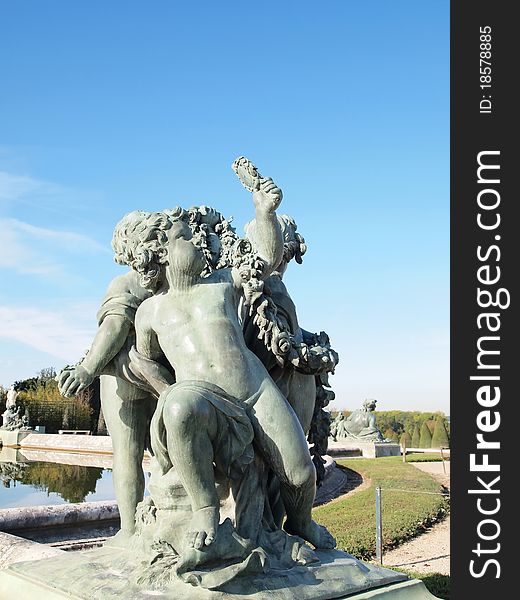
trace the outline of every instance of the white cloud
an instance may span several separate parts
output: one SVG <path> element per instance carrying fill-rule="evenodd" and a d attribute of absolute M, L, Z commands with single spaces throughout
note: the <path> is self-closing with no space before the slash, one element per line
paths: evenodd
<path fill-rule="evenodd" d="M 69 277 L 65 264 L 69 254 L 87 253 L 109 253 L 108 249 L 95 240 L 83 234 L 38 227 L 13 218 L 0 218 L 0 238 L 1 242 L 0 263 L 0 268 L 12 269 L 22 274 L 33 274 L 57 279 Z"/>
<path fill-rule="evenodd" d="M 63 188 L 53 183 L 47 182 L 26 176 L 12 174 L 4 171 L 0 171 L 0 200 L 17 200 L 30 194 L 49 194 L 63 191 Z"/>
<path fill-rule="evenodd" d="M 44 310 L 34 307 L 21 307 L 0 305 L 0 337 L 11 339 L 56 357 L 68 363 L 74 363 L 78 361 L 89 347 L 95 332 L 93 315 L 94 311 L 88 311 L 89 320 L 85 322 L 85 303 L 58 312 Z"/>
<path fill-rule="evenodd" d="M 85 235 L 73 232 L 38 227 L 22 221 L 12 218 L 0 219 L 0 227 L 8 228 L 12 231 L 22 233 L 25 239 L 28 235 L 33 238 L 50 240 L 57 244 L 66 246 L 73 249 L 75 248 L 79 251 L 90 250 L 104 252 L 108 252 L 105 246 Z"/>

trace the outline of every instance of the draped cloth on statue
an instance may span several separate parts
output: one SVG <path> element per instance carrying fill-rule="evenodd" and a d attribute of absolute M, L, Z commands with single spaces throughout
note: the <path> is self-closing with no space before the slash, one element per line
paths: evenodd
<path fill-rule="evenodd" d="M 221 473 L 227 476 L 240 474 L 248 464 L 252 462 L 254 458 L 252 443 L 254 436 L 253 428 L 243 403 L 235 399 L 219 387 L 210 383 L 198 381 L 184 381 L 173 384 L 160 395 L 157 407 L 151 423 L 151 444 L 154 455 L 164 474 L 173 466 L 168 452 L 166 427 L 163 414 L 168 398 L 172 392 L 181 391 L 191 392 L 202 395 L 215 409 L 217 420 L 217 437 L 213 444 L 214 462 Z"/>
<path fill-rule="evenodd" d="M 236 579 L 267 572 L 270 568 L 287 569 L 315 562 L 317 557 L 301 538 L 287 534 L 273 523 L 266 496 L 267 470 L 258 448 L 254 448 L 254 431 L 247 411 L 249 405 L 253 405 L 255 398 L 242 402 L 232 397 L 216 385 L 198 381 L 182 381 L 169 386 L 160 394 L 150 430 L 153 455 L 149 485 L 150 495 L 138 508 L 136 541 L 141 549 L 147 549 L 149 558 L 136 573 L 138 583 L 161 585 L 175 577 L 193 585 L 209 589 L 220 589 Z M 168 447 L 168 434 L 165 417 L 169 399 L 179 392 L 201 395 L 214 407 L 217 421 L 217 435 L 212 445 L 216 477 L 221 480 L 223 490 L 232 490 L 232 515 L 220 523 L 215 542 L 201 550 L 183 548 L 183 536 L 192 514 L 189 500 L 178 478 Z M 152 366 L 133 349 L 131 355 L 135 369 L 138 359 L 142 368 Z M 147 525 L 143 529 L 140 522 Z"/>
<path fill-rule="evenodd" d="M 142 301 L 142 300 L 128 292 L 124 292 L 114 295 L 107 295 L 103 301 L 98 311 L 96 317 L 100 325 L 107 316 L 120 316 L 125 318 L 133 325 L 135 321 L 135 315 L 138 307 Z"/>

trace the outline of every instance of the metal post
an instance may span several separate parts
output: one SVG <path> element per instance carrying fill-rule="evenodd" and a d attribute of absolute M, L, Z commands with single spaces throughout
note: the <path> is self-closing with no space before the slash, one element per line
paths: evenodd
<path fill-rule="evenodd" d="M 442 462 L 443 470 L 444 474 L 446 474 L 445 461 L 443 452 L 443 448 L 441 446 L 440 451 Z"/>
<path fill-rule="evenodd" d="M 375 491 L 376 495 L 376 557 L 379 564 L 381 565 L 383 564 L 382 555 L 382 522 L 381 487 L 377 486 Z"/>

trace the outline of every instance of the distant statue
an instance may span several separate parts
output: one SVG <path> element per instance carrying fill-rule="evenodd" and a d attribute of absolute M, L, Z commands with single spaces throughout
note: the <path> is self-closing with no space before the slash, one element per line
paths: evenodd
<path fill-rule="evenodd" d="M 6 404 L 6 408 L 12 406 L 16 406 L 16 401 L 19 394 L 15 389 L 13 384 L 8 389 L 7 393 Z"/>
<path fill-rule="evenodd" d="M 16 430 L 25 431 L 32 429 L 29 425 L 28 417 L 25 415 L 21 417 L 20 415 L 21 407 L 17 407 L 14 405 L 9 405 L 6 409 L 2 415 L 2 429 L 12 431 Z"/>
<path fill-rule="evenodd" d="M 363 407 L 354 411 L 346 418 L 343 413 L 339 413 L 333 422 L 331 428 L 331 433 L 334 440 L 343 439 L 354 439 L 358 440 L 380 442 L 384 441 L 384 437 L 376 424 L 376 418 L 373 412 L 375 409 L 377 400 L 373 399 L 368 399 L 363 402 Z"/>
<path fill-rule="evenodd" d="M 339 412 L 331 423 L 330 430 L 331 437 L 336 441 L 339 438 L 343 438 L 347 437 L 347 433 L 345 425 L 346 423 L 346 418 L 343 412 Z"/>
<path fill-rule="evenodd" d="M 16 409 L 13 405 L 8 405 L 2 416 L 3 418 L 2 429 L 9 429 L 10 427 L 18 417 L 20 412 L 20 408 Z"/>

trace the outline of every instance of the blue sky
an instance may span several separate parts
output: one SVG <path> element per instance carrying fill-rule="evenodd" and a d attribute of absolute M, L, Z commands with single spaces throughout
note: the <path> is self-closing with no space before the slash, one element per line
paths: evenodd
<path fill-rule="evenodd" d="M 252 203 L 229 167 L 236 156 L 247 155 L 285 191 L 280 211 L 294 216 L 309 248 L 302 266 L 292 265 L 286 279 L 305 329 L 328 331 L 341 359 L 332 383 L 337 394 L 336 407 L 355 408 L 367 397 L 378 398 L 378 409 L 442 410 L 449 414 L 449 2 L 442 0 L 353 1 L 345 0 L 252 3 L 100 1 L 72 2 L 49 0 L 43 3 L 3 3 L 0 7 L 0 273 L 0 383 L 6 386 L 52 364 L 56 369 L 81 357 L 95 331 L 95 310 L 110 279 L 123 270 L 113 262 L 109 243 L 114 225 L 128 210 L 209 204 L 231 216 L 239 233 L 253 214 Z"/>

